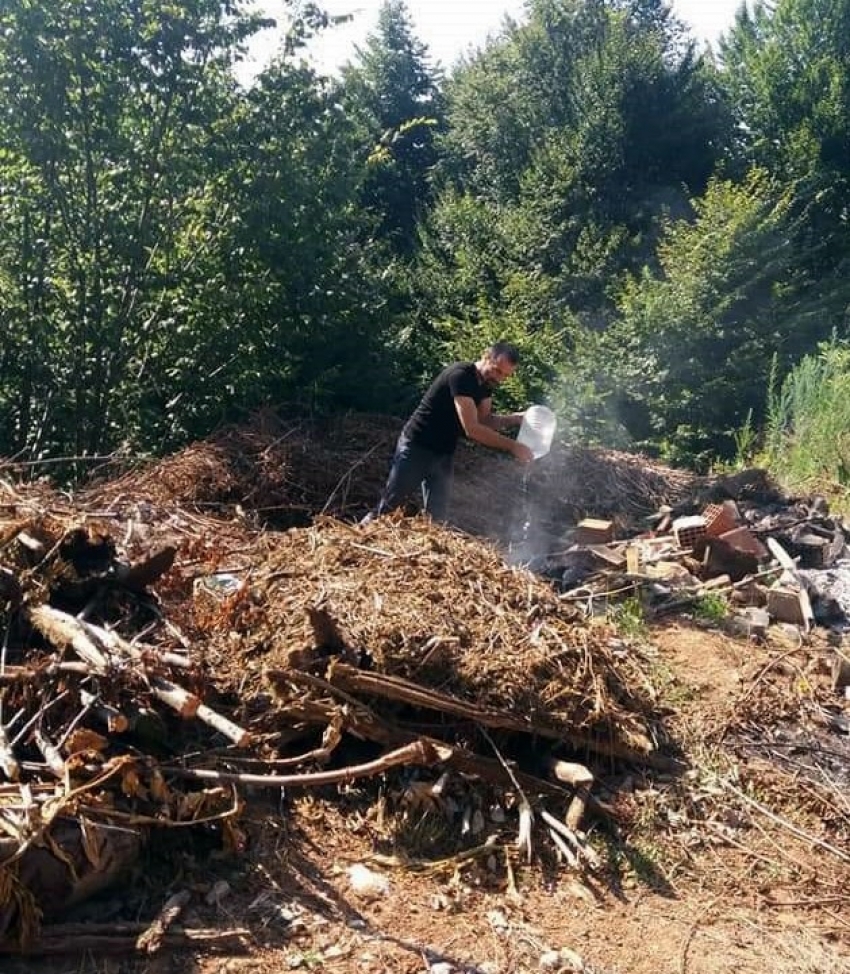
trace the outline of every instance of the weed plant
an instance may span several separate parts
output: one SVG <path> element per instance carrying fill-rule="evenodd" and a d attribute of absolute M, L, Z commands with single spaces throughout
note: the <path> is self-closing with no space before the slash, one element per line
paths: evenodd
<path fill-rule="evenodd" d="M 769 389 L 765 439 L 765 457 L 767 464 L 788 487 L 823 490 L 844 495 L 845 503 L 850 495 L 850 344 L 833 338 L 830 342 L 822 344 L 816 354 L 808 355 L 778 385 L 774 368 Z"/>
<path fill-rule="evenodd" d="M 632 596 L 613 606 L 608 609 L 608 616 L 623 636 L 638 639 L 646 636 L 647 630 L 645 614 L 643 605 L 637 596 Z"/>
<path fill-rule="evenodd" d="M 716 625 L 725 620 L 729 613 L 728 602 L 724 596 L 716 593 L 706 593 L 698 598 L 694 603 L 693 612 L 695 618 L 702 622 Z"/>

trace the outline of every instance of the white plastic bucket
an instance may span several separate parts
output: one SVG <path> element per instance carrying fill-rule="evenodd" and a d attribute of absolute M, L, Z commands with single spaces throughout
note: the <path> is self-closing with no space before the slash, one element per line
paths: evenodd
<path fill-rule="evenodd" d="M 546 406 L 536 405 L 530 407 L 525 411 L 518 435 L 517 440 L 531 449 L 535 459 L 541 458 L 549 452 L 556 429 L 556 417 L 553 411 Z"/>

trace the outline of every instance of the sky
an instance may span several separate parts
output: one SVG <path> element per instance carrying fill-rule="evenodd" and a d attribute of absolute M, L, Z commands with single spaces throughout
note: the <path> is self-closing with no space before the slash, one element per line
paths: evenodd
<path fill-rule="evenodd" d="M 433 61 L 449 68 L 460 55 L 481 45 L 489 34 L 497 33 L 506 15 L 522 21 L 524 0 L 405 0 L 413 21 L 415 35 L 427 45 Z M 355 56 L 355 46 L 362 46 L 367 35 L 374 30 L 382 0 L 318 0 L 320 6 L 333 15 L 349 13 L 354 15 L 353 22 L 326 30 L 311 46 L 311 54 L 317 68 L 323 72 L 331 72 Z M 741 0 L 673 0 L 672 7 L 675 14 L 690 27 L 694 38 L 701 44 L 714 42 L 732 23 Z M 247 74 L 255 73 L 272 54 L 278 39 L 275 31 L 265 31 L 252 44 L 250 63 L 245 69 Z M 282 0 L 254 0 L 255 9 L 282 22 L 288 5 Z"/>

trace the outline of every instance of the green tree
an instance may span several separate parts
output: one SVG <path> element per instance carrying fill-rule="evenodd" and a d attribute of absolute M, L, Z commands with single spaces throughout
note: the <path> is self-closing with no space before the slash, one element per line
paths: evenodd
<path fill-rule="evenodd" d="M 526 25 L 506 24 L 504 34 L 458 70 L 447 87 L 449 128 L 446 136 L 445 189 L 425 232 L 419 280 L 422 306 L 458 318 L 501 314 L 524 319 L 529 333 L 551 327 L 574 346 L 577 326 L 602 330 L 613 311 L 610 285 L 623 270 L 635 270 L 653 261 L 658 222 L 665 213 L 686 214 L 689 195 L 702 192 L 720 152 L 726 119 L 711 65 L 701 62 L 664 5 L 650 0 L 641 4 L 579 0 L 533 0 Z"/>
<path fill-rule="evenodd" d="M 720 44 L 721 77 L 737 126 L 736 159 L 739 169 L 755 166 L 764 168 L 792 190 L 800 212 L 805 213 L 799 246 L 809 261 L 807 272 L 814 277 L 834 275 L 850 256 L 846 202 L 850 188 L 850 0 L 778 0 L 774 5 L 756 4 L 752 12 L 742 8 L 733 27 Z"/>
<path fill-rule="evenodd" d="M 194 0 L 160 6 L 104 0 L 83 5 L 65 0 L 7 0 L 0 11 L 0 143 L 0 267 L 5 281 L 3 313 L 9 324 L 3 343 L 2 403 L 4 448 L 39 453 L 69 450 L 79 454 L 113 447 L 132 433 L 139 384 L 180 324 L 180 283 L 201 272 L 210 245 L 202 212 L 214 204 L 223 219 L 227 206 L 207 193 L 221 127 L 216 122 L 232 109 L 235 87 L 228 72 L 241 44 L 261 21 L 241 13 L 241 4 Z"/>
<path fill-rule="evenodd" d="M 619 299 L 621 317 L 603 337 L 604 360 L 608 363 L 606 386 L 616 396 L 621 420 L 637 439 L 660 446 L 668 459 L 706 462 L 716 456 L 730 456 L 736 432 L 753 417 L 757 425 L 763 420 L 765 393 L 772 367 L 781 376 L 833 329 L 844 326 L 850 289 L 844 277 L 812 281 L 798 271 L 805 258 L 792 243 L 801 223 L 790 196 L 782 196 L 764 174 L 754 174 L 743 186 L 715 180 L 703 198 L 694 201 L 696 219 L 671 222 L 660 248 L 660 273 L 645 272 L 628 280 Z"/>
<path fill-rule="evenodd" d="M 388 287 L 381 281 L 386 265 L 386 247 L 375 234 L 375 219 L 357 203 L 365 173 L 357 156 L 357 132 L 341 110 L 334 90 L 321 85 L 311 70 L 282 58 L 261 75 L 244 102 L 231 133 L 222 195 L 239 215 L 232 224 L 221 260 L 220 281 L 204 288 L 210 311 L 221 295 L 231 295 L 238 306 L 232 312 L 243 325 L 227 332 L 215 353 L 228 364 L 220 379 L 239 394 L 246 408 L 264 402 L 289 402 L 312 408 L 379 408 L 382 397 L 390 398 L 393 380 L 390 360 L 392 315 L 387 312 Z M 215 386 L 202 390 L 208 413 L 216 407 Z M 190 360 L 194 352 L 187 344 L 182 353 Z"/>
<path fill-rule="evenodd" d="M 443 102 L 440 90 L 441 73 L 431 66 L 427 47 L 415 37 L 404 0 L 386 0 L 380 9 L 376 31 L 369 36 L 365 46 L 343 70 L 342 102 L 358 127 L 362 155 L 368 171 L 362 190 L 362 200 L 365 206 L 379 217 L 378 232 L 401 254 L 409 255 L 415 246 L 417 226 L 432 203 L 432 173 L 438 157 L 435 135 L 443 124 Z"/>

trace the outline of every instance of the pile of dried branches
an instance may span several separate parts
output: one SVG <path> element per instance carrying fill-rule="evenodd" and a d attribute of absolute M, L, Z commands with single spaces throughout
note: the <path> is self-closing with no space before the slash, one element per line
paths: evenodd
<path fill-rule="evenodd" d="M 424 691 L 419 703 L 428 710 L 424 687 L 457 698 L 459 718 L 478 709 L 502 713 L 501 726 L 606 752 L 626 751 L 645 754 L 652 750 L 647 720 L 654 706 L 636 659 L 605 625 L 590 623 L 557 596 L 546 582 L 523 570 L 507 566 L 495 547 L 431 523 L 427 518 L 382 518 L 361 529 L 329 518 L 264 540 L 263 558 L 231 559 L 229 567 L 241 580 L 240 590 L 214 616 L 200 620 L 208 632 L 207 653 L 220 681 L 233 686 L 259 685 L 264 672 L 297 670 L 323 677 L 322 694 L 339 691 L 363 693 L 369 698 L 413 703 L 412 688 Z"/>
<path fill-rule="evenodd" d="M 140 502 L 156 505 L 178 505 L 215 513 L 239 505 L 259 523 L 269 523 L 277 527 L 307 523 L 315 513 L 323 511 L 340 516 L 352 511 L 361 514 L 377 499 L 385 478 L 399 424 L 390 418 L 363 414 L 348 414 L 330 419 L 289 419 L 265 410 L 254 415 L 243 425 L 226 427 L 164 459 L 120 473 L 105 467 L 108 476 L 90 485 L 81 495 L 85 505 L 114 509 Z"/>
<path fill-rule="evenodd" d="M 248 734 L 206 703 L 204 681 L 191 655 L 165 624 L 149 585 L 170 569 L 177 551 L 168 546 L 133 564 L 117 558 L 113 524 L 103 525 L 83 511 L 70 512 L 68 501 L 44 488 L 22 489 L 3 482 L 0 521 L 0 616 L 3 624 L 0 687 L 0 949 L 23 950 L 34 940 L 41 917 L 55 916 L 122 876 L 135 862 L 149 829 L 215 823 L 225 836 L 238 836 L 232 823 L 239 807 L 230 788 L 204 790 L 172 786 L 161 769 L 171 728 L 179 725 L 184 746 L 225 739 L 246 746 Z"/>
<path fill-rule="evenodd" d="M 542 794 L 566 803 L 589 800 L 593 773 L 574 761 L 658 763 L 655 697 L 639 656 L 610 629 L 576 614 L 541 578 L 507 566 L 495 546 L 420 518 L 387 517 L 362 528 L 321 514 L 368 507 L 383 480 L 396 429 L 367 417 L 346 417 L 322 428 L 283 425 L 263 417 L 241 430 L 229 429 L 162 462 L 70 496 L 39 485 L 0 483 L 0 610 L 4 627 L 0 693 L 0 949 L 18 949 L 32 937 L 40 915 L 58 911 L 115 878 L 131 863 L 150 829 L 212 822 L 233 847 L 240 842 L 236 818 L 242 786 L 319 787 L 380 774 L 397 765 L 438 766 L 432 775 L 482 780 L 530 805 Z M 316 516 L 311 526 L 275 532 L 260 526 L 264 507 Z M 575 814 L 571 831 L 554 830 L 576 853 Z"/>
<path fill-rule="evenodd" d="M 261 523 L 280 526 L 306 525 L 317 512 L 354 520 L 375 504 L 383 486 L 401 421 L 384 416 L 352 413 L 329 419 L 286 419 L 267 411 L 254 415 L 245 425 L 227 428 L 163 460 L 95 485 L 85 493 L 86 503 L 112 509 L 131 500 L 161 505 L 175 503 L 211 512 L 238 505 Z M 656 511 L 661 504 L 675 505 L 697 485 L 696 477 L 637 455 L 558 443 L 549 457 L 525 469 L 503 454 L 463 442 L 458 452 L 455 490 L 450 517 L 453 525 L 473 535 L 509 541 L 515 535 L 518 523 L 532 509 L 539 528 L 554 537 L 586 515 L 617 518 L 621 522 Z"/>

